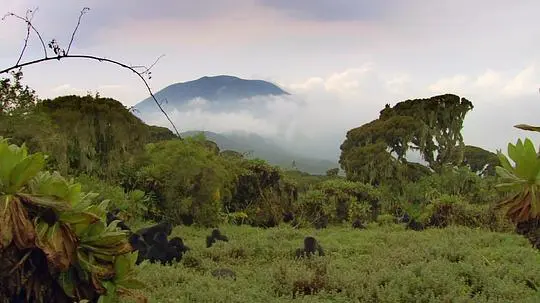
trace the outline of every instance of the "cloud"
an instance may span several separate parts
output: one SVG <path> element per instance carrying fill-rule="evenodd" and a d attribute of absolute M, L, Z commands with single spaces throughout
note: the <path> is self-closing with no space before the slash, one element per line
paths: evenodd
<path fill-rule="evenodd" d="M 335 0 L 331 1 L 321 0 L 297 0 L 293 1 L 285 0 L 257 0 L 263 5 L 284 11 L 292 17 L 303 19 L 312 19 L 326 21 L 372 20 L 387 16 L 387 13 L 401 3 L 401 1 L 391 0 L 378 1 L 362 0 Z"/>
<path fill-rule="evenodd" d="M 377 118 L 380 111 L 386 103 L 394 104 L 411 98 L 427 98 L 437 94 L 454 93 L 470 99 L 475 107 L 466 117 L 463 130 L 465 143 L 479 146 L 494 151 L 501 148 L 505 149 L 508 142 L 513 142 L 525 134 L 512 126 L 519 123 L 536 123 L 536 113 L 540 112 L 540 95 L 533 94 L 539 89 L 530 92 L 516 83 L 534 83 L 530 66 L 514 74 L 504 71 L 487 70 L 484 74 L 472 75 L 463 74 L 438 80 L 431 84 L 410 75 L 396 72 L 386 73 L 379 70 L 375 64 L 370 63 L 360 67 L 332 73 L 324 77 L 309 77 L 304 82 L 279 84 L 293 95 L 282 97 L 259 97 L 239 101 L 239 108 L 224 111 L 211 102 L 204 100 L 195 100 L 179 111 L 172 111 L 171 116 L 177 127 L 183 130 L 205 130 L 217 132 L 244 131 L 254 132 L 271 138 L 290 149 L 303 154 L 330 159 L 337 159 L 340 153 L 339 146 L 343 141 L 347 131 Z M 168 127 L 168 122 L 159 114 L 144 120 Z M 501 94 L 508 87 L 521 87 L 512 94 Z"/>
<path fill-rule="evenodd" d="M 210 75 L 224 74 L 253 79 L 270 79 L 295 95 L 289 98 L 245 100 L 240 109 L 224 113 L 204 100 L 195 100 L 175 116 L 177 126 L 182 130 L 196 127 L 252 130 L 271 135 L 292 148 L 315 154 L 336 157 L 347 130 L 375 119 L 383 105 L 408 99 L 428 97 L 441 93 L 456 93 L 472 100 L 476 107 L 466 118 L 464 131 L 466 142 L 490 149 L 503 148 L 521 132 L 511 127 L 518 123 L 535 123 L 540 101 L 538 95 L 540 34 L 539 1 L 525 0 L 510 4 L 505 0 L 455 1 L 451 2 L 415 0 L 406 1 L 324 0 L 271 1 L 267 0 L 139 1 L 77 1 L 3 0 L 2 9 L 24 13 L 24 9 L 40 5 L 35 20 L 46 41 L 56 36 L 64 46 L 68 41 L 82 5 L 92 9 L 84 18 L 75 40 L 73 52 L 100 55 L 130 64 L 151 64 L 160 54 L 167 54 L 154 68 L 150 85 L 156 91 L 171 84 Z M 55 61 L 26 68 L 24 81 L 42 96 L 51 97 L 66 93 L 95 91 L 131 106 L 149 96 L 137 76 L 103 62 Z M 25 32 L 25 25 L 9 20 L 0 24 L 0 67 L 8 66 L 16 62 Z M 39 58 L 41 49 L 33 37 L 26 58 Z"/>
<path fill-rule="evenodd" d="M 57 95 L 72 95 L 70 94 L 79 95 L 85 95 L 89 91 L 81 88 L 72 87 L 70 84 L 63 84 L 58 86 L 51 89 L 51 93 L 52 92 Z"/>
<path fill-rule="evenodd" d="M 506 98 L 512 98 L 536 94 L 540 86 L 540 71 L 536 64 L 532 64 L 516 72 L 497 72 L 491 69 L 487 70 L 483 73 L 475 75 L 465 75 L 461 74 L 441 79 L 430 85 L 429 88 L 432 92 L 437 93 L 453 92 L 466 95 L 477 96 L 483 95 L 487 96 L 500 100 Z"/>

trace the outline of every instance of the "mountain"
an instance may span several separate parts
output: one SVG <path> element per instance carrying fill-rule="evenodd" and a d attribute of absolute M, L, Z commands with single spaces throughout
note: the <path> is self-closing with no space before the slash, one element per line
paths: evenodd
<path fill-rule="evenodd" d="M 154 94 L 158 100 L 167 100 L 163 103 L 163 107 L 170 109 L 174 107 L 178 108 L 188 104 L 192 100 L 199 98 L 221 105 L 229 105 L 243 99 L 252 98 L 258 96 L 270 96 L 289 95 L 289 93 L 269 82 L 261 80 L 248 80 L 226 75 L 221 75 L 217 76 L 207 76 L 191 81 L 169 85 L 156 93 Z M 150 97 L 133 106 L 143 114 L 156 111 L 157 109 L 153 100 Z"/>
<path fill-rule="evenodd" d="M 250 157 L 255 157 L 263 159 L 274 165 L 287 169 L 292 169 L 293 160 L 297 169 L 304 172 L 321 175 L 325 174 L 328 169 L 334 168 L 340 165 L 330 160 L 311 158 L 293 153 L 282 148 L 271 140 L 265 138 L 253 133 L 236 132 L 232 133 L 217 133 L 206 131 L 189 131 L 179 134 L 183 137 L 195 136 L 202 132 L 208 140 L 215 142 L 219 147 L 221 151 L 226 150 L 232 150 L 244 153 L 250 153 Z"/>

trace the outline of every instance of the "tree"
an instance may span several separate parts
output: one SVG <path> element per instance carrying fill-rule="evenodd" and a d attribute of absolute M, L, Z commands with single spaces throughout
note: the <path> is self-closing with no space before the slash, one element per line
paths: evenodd
<path fill-rule="evenodd" d="M 28 110 L 29 107 L 37 102 L 37 97 L 34 90 L 30 89 L 27 85 L 23 86 L 22 83 L 23 74 L 21 69 L 11 71 L 11 78 L 8 77 L 0 80 L 0 116 L 7 116 L 13 114 L 13 111 L 17 110 L 22 111 Z"/>
<path fill-rule="evenodd" d="M 418 142 L 411 142 L 416 144 L 424 159 L 429 163 L 430 167 L 436 170 L 446 164 L 453 164 L 457 165 L 461 164 L 464 145 L 461 132 L 466 114 L 473 109 L 473 104 L 468 100 L 452 94 L 446 94 L 432 97 L 428 99 L 417 99 L 404 101 L 397 104 L 393 107 L 387 106 L 380 113 L 380 119 L 386 120 L 396 116 L 405 116 L 410 117 L 421 123 L 422 127 L 414 129 L 414 133 L 420 131 L 421 135 Z"/>
<path fill-rule="evenodd" d="M 494 153 L 475 146 L 467 145 L 464 148 L 463 159 L 463 163 L 469 166 L 472 171 L 480 174 L 486 176 L 493 176 L 497 173 L 495 167 L 500 165 L 500 161 L 498 156 Z"/>
<path fill-rule="evenodd" d="M 464 98 L 448 94 L 433 97 L 428 99 L 417 99 L 400 102 L 393 107 L 387 104 L 380 114 L 379 118 L 347 132 L 346 139 L 340 147 L 341 151 L 340 164 L 345 171 L 349 179 L 372 184 L 379 184 L 400 178 L 406 171 L 402 164 L 408 163 L 406 158 L 408 150 L 418 150 L 431 169 L 437 171 L 447 164 L 461 164 L 464 144 L 461 132 L 464 118 L 467 112 L 473 108 L 472 103 Z"/>
<path fill-rule="evenodd" d="M 333 168 L 328 170 L 327 169 L 326 176 L 330 177 L 334 177 L 338 176 L 339 170 L 339 168 Z"/>

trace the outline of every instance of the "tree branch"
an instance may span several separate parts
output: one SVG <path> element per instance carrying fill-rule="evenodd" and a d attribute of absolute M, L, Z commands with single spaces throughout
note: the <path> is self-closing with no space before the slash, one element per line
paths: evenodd
<path fill-rule="evenodd" d="M 113 64 L 129 70 L 136 74 L 142 81 L 146 87 L 150 95 L 162 113 L 163 113 L 174 129 L 177 135 L 180 137 L 179 132 L 174 124 L 168 115 L 164 110 L 152 91 L 148 83 L 144 77 L 132 67 L 120 62 L 102 57 L 99 57 L 91 55 L 70 55 L 66 54 L 64 55 L 60 55 L 56 57 L 51 57 L 38 59 L 31 61 L 24 62 L 2 70 L 0 70 L 0 74 L 7 73 L 12 70 L 48 61 L 65 59 L 69 58 L 95 60 L 93 61 L 105 62 Z"/>
<path fill-rule="evenodd" d="M 149 67 L 143 66 L 145 65 L 131 66 L 133 69 L 140 68 L 144 68 L 144 71 L 140 72 L 141 76 L 143 74 L 148 74 L 150 80 L 151 78 L 151 71 L 150 71 L 157 63 L 161 58 L 165 56 L 165 54 L 162 54 L 155 60 L 153 64 L 152 63 Z"/>
<path fill-rule="evenodd" d="M 7 17 L 12 16 L 27 23 L 28 28 L 24 46 L 20 56 L 16 64 L 0 71 L 0 74 L 8 73 L 13 70 L 32 65 L 54 60 L 60 60 L 69 58 L 78 59 L 84 59 L 110 63 L 129 70 L 137 75 L 142 81 L 151 97 L 161 111 L 172 126 L 178 137 L 180 137 L 180 133 L 173 122 L 163 108 L 152 91 L 152 90 L 143 75 L 148 74 L 150 79 L 151 69 L 164 55 L 159 56 L 152 65 L 147 68 L 143 66 L 130 66 L 115 60 L 109 59 L 102 57 L 90 55 L 70 55 L 69 52 L 71 46 L 74 40 L 74 37 L 78 29 L 83 15 L 90 9 L 86 7 L 81 10 L 77 24 L 72 34 L 70 42 L 67 51 L 59 47 L 57 42 L 54 38 L 48 44 L 55 54 L 55 57 L 48 57 L 46 46 L 40 34 L 31 22 L 34 14 L 29 17 L 29 12 L 33 12 L 29 9 L 25 18 L 24 18 L 13 13 L 6 14 L 2 19 L 3 20 Z M 22 56 L 25 51 L 27 46 L 30 29 L 31 29 L 36 33 L 40 40 L 44 50 L 44 57 L 39 59 L 28 61 L 21 63 Z M 140 68 L 144 68 L 144 71 L 139 72 L 134 68 Z"/>
<path fill-rule="evenodd" d="M 24 40 L 24 44 L 18 59 L 16 63 L 16 65 L 19 64 L 22 58 L 27 47 L 30 34 L 31 26 L 30 28 L 30 23 L 27 22 L 27 29 L 26 36 Z M 31 12 L 29 9 L 27 12 L 27 18 L 30 11 Z"/>
<path fill-rule="evenodd" d="M 44 58 L 48 57 L 47 49 L 43 39 L 41 35 L 37 29 L 34 26 L 31 21 L 32 20 L 28 20 L 28 18 L 24 18 L 16 14 L 12 13 L 7 13 L 7 14 L 3 16 L 2 21 L 3 21 L 8 17 L 14 17 L 24 22 L 35 32 L 39 39 L 41 43 L 44 53 Z M 34 13 L 37 12 L 38 8 L 37 6 L 35 10 L 34 8 Z"/>
<path fill-rule="evenodd" d="M 66 54 L 69 54 L 70 49 L 72 44 L 74 40 L 74 37 L 80 25 L 81 21 L 82 18 L 85 13 L 91 9 L 87 7 L 84 7 L 80 12 L 80 13 L 77 24 L 72 34 L 68 47 L 66 51 Z"/>

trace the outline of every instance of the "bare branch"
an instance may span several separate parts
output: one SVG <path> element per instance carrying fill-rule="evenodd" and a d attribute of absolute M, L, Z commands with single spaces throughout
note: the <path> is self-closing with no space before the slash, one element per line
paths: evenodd
<path fill-rule="evenodd" d="M 137 75 L 143 82 L 150 95 L 160 110 L 165 116 L 172 126 L 178 137 L 180 137 L 180 133 L 173 122 L 164 110 L 143 75 L 147 74 L 151 74 L 151 68 L 165 55 L 161 55 L 151 66 L 147 68 L 143 66 L 145 70 L 141 72 L 137 71 L 134 66 L 130 66 L 120 62 L 102 57 L 90 55 L 70 55 L 69 51 L 81 21 L 82 17 L 90 8 L 85 7 L 81 11 L 77 24 L 73 32 L 67 51 L 59 47 L 57 41 L 53 38 L 47 45 L 52 49 L 56 56 L 54 57 L 48 57 L 46 46 L 39 32 L 32 24 L 33 13 L 30 17 L 27 12 L 26 19 L 13 13 L 8 13 L 1 19 L 3 20 L 8 17 L 11 16 L 23 21 L 27 24 L 29 29 L 31 29 L 36 33 L 40 40 L 44 51 L 44 57 L 39 59 L 34 60 L 21 63 L 22 54 L 15 65 L 2 70 L 0 70 L 0 74 L 8 73 L 13 70 L 27 66 L 49 61 L 65 59 L 69 58 L 90 60 L 110 63 L 129 70 Z M 22 53 L 24 53 L 27 45 L 28 35 Z M 34 11 L 37 11 L 37 7 Z"/>
<path fill-rule="evenodd" d="M 144 68 L 145 70 L 139 73 L 144 74 L 151 74 L 151 71 L 150 71 L 158 62 L 161 58 L 165 56 L 165 54 L 162 54 L 155 60 L 153 64 L 152 64 L 148 67 L 142 65 L 136 66 L 130 66 L 135 69 L 140 68 Z"/>
<path fill-rule="evenodd" d="M 84 7 L 80 12 L 80 13 L 77 24 L 73 32 L 67 49 L 66 54 L 69 54 L 70 49 L 74 39 L 74 37 L 80 25 L 81 21 L 82 18 L 85 13 L 91 9 L 87 7 Z"/>
<path fill-rule="evenodd" d="M 39 39 L 41 43 L 43 50 L 45 59 L 47 57 L 48 57 L 47 49 L 43 39 L 39 31 L 36 29 L 32 23 L 28 18 L 24 18 L 16 14 L 10 12 L 10 13 L 5 14 L 2 19 L 3 22 L 7 17 L 14 17 L 24 22 L 35 32 Z M 37 12 L 39 8 L 37 6 L 33 11 L 32 18 L 36 11 Z"/>
<path fill-rule="evenodd" d="M 31 23 L 30 22 L 26 22 L 27 24 L 27 30 L 26 35 L 24 40 L 24 44 L 16 64 L 19 64 L 21 60 L 28 45 L 28 42 L 30 34 L 31 26 L 30 28 Z M 27 10 L 26 14 L 26 18 L 27 20 L 30 19 L 31 21 L 31 18 L 29 18 L 29 14 L 33 11 L 30 10 Z M 33 18 L 33 13 L 32 16 Z"/>
<path fill-rule="evenodd" d="M 100 57 L 89 55 L 72 55 L 64 54 L 56 57 L 43 58 L 25 62 L 18 64 L 3 70 L 0 70 L 0 74 L 7 73 L 15 69 L 48 61 L 65 59 L 69 58 L 80 59 L 85 59 L 97 61 L 110 63 L 124 68 L 129 70 L 136 74 L 143 82 L 147 89 L 150 95 L 162 113 L 163 113 L 174 129 L 177 135 L 180 137 L 179 132 L 174 124 L 168 115 L 164 110 L 152 91 L 148 83 L 141 73 L 138 72 L 130 66 L 120 62 L 102 57 Z"/>

